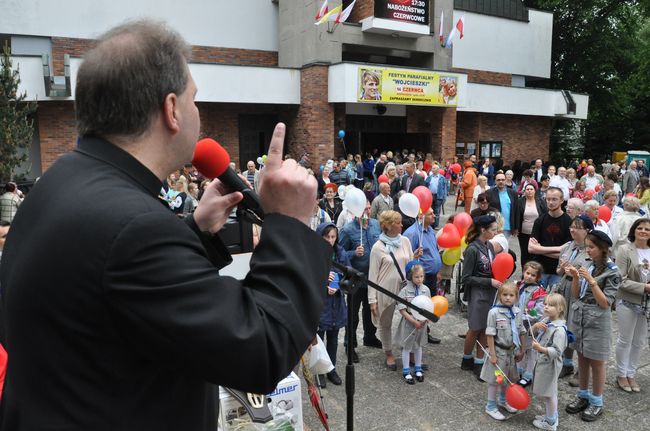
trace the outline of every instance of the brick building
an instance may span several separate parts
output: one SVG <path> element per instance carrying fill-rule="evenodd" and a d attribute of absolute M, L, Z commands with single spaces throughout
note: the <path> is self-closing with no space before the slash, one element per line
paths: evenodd
<path fill-rule="evenodd" d="M 587 117 L 588 97 L 568 91 L 551 91 L 527 86 L 550 76 L 552 14 L 525 8 L 522 1 L 404 0 L 358 0 L 347 23 L 314 25 L 314 15 L 323 0 L 256 0 L 249 2 L 190 0 L 185 2 L 69 0 L 65 9 L 52 2 L 25 0 L 10 12 L 0 16 L 0 42 L 10 42 L 15 66 L 20 68 L 23 89 L 38 105 L 35 136 L 30 155 L 30 176 L 38 176 L 62 154 L 75 147 L 74 82 L 81 58 L 99 34 L 124 20 L 147 16 L 166 21 L 192 44 L 191 70 L 199 89 L 196 99 L 201 113 L 202 134 L 220 140 L 240 166 L 266 152 L 272 129 L 277 120 L 288 123 L 287 151 L 297 157 L 307 151 L 315 164 L 346 151 L 363 153 L 375 149 L 417 148 L 445 161 L 457 154 L 501 157 L 508 161 L 548 157 L 550 135 L 554 121 Z M 372 70 L 381 76 L 381 97 L 371 100 L 363 99 L 363 71 Z M 441 18 L 445 39 L 462 16 L 465 24 L 462 40 L 457 34 L 452 48 L 441 47 L 439 29 Z M 343 142 L 337 137 L 339 129 L 347 133 Z M 330 0 L 330 9 L 340 4 L 340 0 Z M 452 82 L 457 92 L 446 88 Z"/>

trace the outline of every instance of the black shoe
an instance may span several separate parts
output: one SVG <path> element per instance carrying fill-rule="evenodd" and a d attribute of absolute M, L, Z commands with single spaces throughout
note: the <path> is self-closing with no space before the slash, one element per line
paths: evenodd
<path fill-rule="evenodd" d="M 478 380 L 481 382 L 485 382 L 481 377 L 481 373 L 483 366 L 483 364 L 476 364 L 476 362 L 473 366 L 473 372 Z"/>
<path fill-rule="evenodd" d="M 428 335 L 427 338 L 428 343 L 433 344 L 439 344 L 441 343 L 441 339 L 434 337 L 430 335 Z"/>
<path fill-rule="evenodd" d="M 410 373 L 406 373 L 408 374 L 403 374 L 403 378 L 406 383 L 410 385 L 414 385 L 415 384 L 415 380 L 413 377 Z"/>
<path fill-rule="evenodd" d="M 525 388 L 531 385 L 532 381 L 528 379 L 522 378 L 521 378 L 518 383 L 521 386 Z"/>
<path fill-rule="evenodd" d="M 562 377 L 570 376 L 574 374 L 574 368 L 573 366 L 563 365 L 560 373 L 559 374 L 559 378 L 564 378 Z"/>
<path fill-rule="evenodd" d="M 415 378 L 418 382 L 422 382 L 424 381 L 424 377 L 423 377 L 422 373 L 419 373 L 419 375 L 416 371 L 416 375 Z"/>
<path fill-rule="evenodd" d="M 589 407 L 589 400 L 583 398 L 577 397 L 572 402 L 567 405 L 565 409 L 567 413 L 571 414 L 575 414 L 583 411 Z"/>
<path fill-rule="evenodd" d="M 321 388 L 325 389 L 327 385 L 326 381 L 326 377 L 324 374 L 318 376 L 318 383 L 320 387 Z"/>
<path fill-rule="evenodd" d="M 358 355 L 354 349 L 352 351 L 352 362 L 355 363 L 359 363 L 359 359 Z M 346 353 L 348 353 L 347 349 L 346 348 Z"/>
<path fill-rule="evenodd" d="M 597 420 L 599 416 L 601 416 L 603 412 L 603 406 L 598 406 L 590 405 L 582 412 L 581 417 L 582 420 L 588 422 L 592 422 Z"/>
<path fill-rule="evenodd" d="M 471 358 L 463 358 L 461 364 L 461 369 L 464 370 L 470 371 L 473 370 L 474 366 L 474 359 L 473 357 Z"/>
<path fill-rule="evenodd" d="M 336 370 L 331 370 L 327 375 L 327 379 L 335 385 L 340 386 L 342 383 L 342 381 L 340 377 L 337 373 Z"/>
<path fill-rule="evenodd" d="M 368 347 L 377 348 L 382 348 L 382 344 L 380 340 L 376 338 L 373 339 L 363 341 L 363 345 Z"/>

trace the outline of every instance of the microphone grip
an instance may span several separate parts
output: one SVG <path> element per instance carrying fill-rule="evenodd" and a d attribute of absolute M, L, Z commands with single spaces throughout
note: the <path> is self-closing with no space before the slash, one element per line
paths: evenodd
<path fill-rule="evenodd" d="M 257 194 L 231 169 L 226 169 L 218 178 L 221 182 L 233 191 L 237 191 L 243 193 L 243 199 L 240 204 L 241 207 L 255 214 L 258 219 L 263 220 L 264 214 L 261 203 Z"/>

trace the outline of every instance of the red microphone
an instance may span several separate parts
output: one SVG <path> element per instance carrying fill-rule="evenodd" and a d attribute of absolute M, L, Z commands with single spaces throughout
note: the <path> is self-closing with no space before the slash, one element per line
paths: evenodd
<path fill-rule="evenodd" d="M 226 150 L 217 142 L 209 137 L 198 141 L 195 147 L 192 163 L 198 170 L 203 175 L 209 178 L 217 178 L 224 184 L 233 191 L 240 191 L 243 195 L 243 199 L 240 204 L 240 208 L 244 216 L 250 221 L 257 224 L 262 225 L 264 214 L 259 198 L 255 193 L 229 166 L 230 158 Z"/>

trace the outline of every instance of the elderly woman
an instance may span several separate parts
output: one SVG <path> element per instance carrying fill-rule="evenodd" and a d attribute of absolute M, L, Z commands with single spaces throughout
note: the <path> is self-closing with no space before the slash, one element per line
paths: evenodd
<path fill-rule="evenodd" d="M 620 247 L 626 244 L 629 244 L 628 236 L 629 236 L 630 229 L 636 220 L 642 217 L 639 213 L 640 203 L 637 197 L 625 197 L 623 201 L 623 213 L 618 216 L 611 224 L 611 229 L 613 245 L 613 256 L 617 254 Z"/>
<path fill-rule="evenodd" d="M 573 299 L 571 293 L 572 279 L 571 275 L 566 273 L 564 268 L 569 264 L 577 268 L 585 266 L 588 258 L 585 248 L 585 240 L 588 232 L 593 230 L 593 224 L 590 218 L 583 214 L 574 218 L 569 227 L 569 229 L 572 240 L 563 246 L 562 246 L 559 259 L 559 264 L 557 268 L 557 274 L 562 277 L 558 284 L 558 293 L 562 294 L 565 298 L 567 309 L 566 320 L 569 321 L 571 316 L 571 305 Z M 559 376 L 560 378 L 573 375 L 575 370 L 573 359 L 573 348 L 567 347 L 564 352 L 563 366 Z"/>
<path fill-rule="evenodd" d="M 516 190 L 516 184 L 514 180 L 514 173 L 512 170 L 508 170 L 505 172 L 506 180 L 506 187 L 511 189 Z"/>
<path fill-rule="evenodd" d="M 495 170 L 490 158 L 485 158 L 483 164 L 478 168 L 479 172 L 478 172 L 480 176 L 486 177 L 487 184 L 492 188 L 495 184 L 494 177 L 495 179 Z"/>
<path fill-rule="evenodd" d="M 422 250 L 412 253 L 411 244 L 407 237 L 401 235 L 402 229 L 402 216 L 396 211 L 389 210 L 382 213 L 379 220 L 382 233 L 371 250 L 368 276 L 368 280 L 381 286 L 397 295 L 405 283 L 405 267 L 407 262 L 421 256 Z M 392 350 L 392 324 L 396 301 L 368 286 L 368 301 L 371 309 L 373 324 L 378 328 L 378 336 L 381 342 L 386 356 L 385 363 L 388 368 L 393 371 L 397 369 Z"/>
<path fill-rule="evenodd" d="M 319 198 L 323 197 L 323 196 L 325 192 L 325 186 L 329 184 L 330 184 L 331 181 L 329 176 L 330 172 L 330 168 L 328 166 L 324 166 L 320 177 L 317 177 L 318 187 L 318 196 Z"/>
<path fill-rule="evenodd" d="M 568 168 L 566 171 L 566 177 L 570 185 L 570 192 L 572 192 L 578 180 L 576 176 L 576 172 L 574 168 Z"/>
<path fill-rule="evenodd" d="M 573 219 L 584 212 L 584 203 L 582 199 L 573 197 L 567 201 L 566 211 L 567 215 Z"/>
<path fill-rule="evenodd" d="M 626 392 L 640 392 L 640 387 L 636 381 L 635 376 L 639 363 L 640 356 L 646 342 L 648 331 L 647 310 L 650 292 L 650 220 L 643 218 L 635 221 L 629 231 L 629 244 L 624 245 L 617 251 L 616 262 L 622 275 L 622 282 L 616 296 L 618 305 L 616 309 L 619 328 L 616 350 L 617 385 Z"/>
<path fill-rule="evenodd" d="M 611 239 L 612 237 L 611 232 L 607 223 L 603 220 L 599 218 L 599 208 L 600 206 L 598 202 L 594 200 L 590 200 L 585 203 L 584 211 L 587 216 L 591 219 L 594 225 L 594 230 L 600 231 L 604 233 Z"/>
<path fill-rule="evenodd" d="M 472 202 L 471 207 L 471 212 L 478 207 L 478 203 L 477 199 L 479 194 L 486 193 L 490 188 L 487 177 L 482 175 L 479 175 L 477 180 L 478 184 L 474 189 Z"/>
<path fill-rule="evenodd" d="M 469 244 L 464 253 L 464 261 L 461 281 L 464 287 L 464 300 L 468 300 L 468 330 L 465 337 L 464 352 L 460 369 L 473 371 L 478 379 L 484 362 L 484 351 L 476 346 L 476 340 L 480 341 L 482 345 L 486 347 L 487 339 L 485 332 L 487 325 L 487 315 L 493 303 L 497 290 L 502 283 L 492 277 L 492 262 L 496 254 L 491 241 L 498 232 L 498 227 L 494 216 L 487 215 L 475 218 L 466 235 L 466 239 Z M 476 347 L 476 358 L 472 353 Z"/>
<path fill-rule="evenodd" d="M 536 219 L 547 212 L 546 203 L 537 196 L 536 182 L 529 180 L 528 184 L 523 189 L 523 196 L 520 197 L 517 203 L 519 206 L 519 218 L 517 228 L 519 232 L 518 237 L 521 253 L 521 261 L 522 269 L 524 264 L 531 260 L 531 256 L 528 252 L 528 245 L 532 231 L 533 225 Z M 525 172 L 530 172 L 532 176 L 532 171 L 528 170 Z"/>
<path fill-rule="evenodd" d="M 618 205 L 618 196 L 617 192 L 613 190 L 608 190 L 604 193 L 603 198 L 603 203 L 602 205 L 610 209 L 611 213 L 611 218 L 608 223 L 611 230 L 611 226 L 618 216 L 622 214 L 625 211 L 620 207 Z"/>

